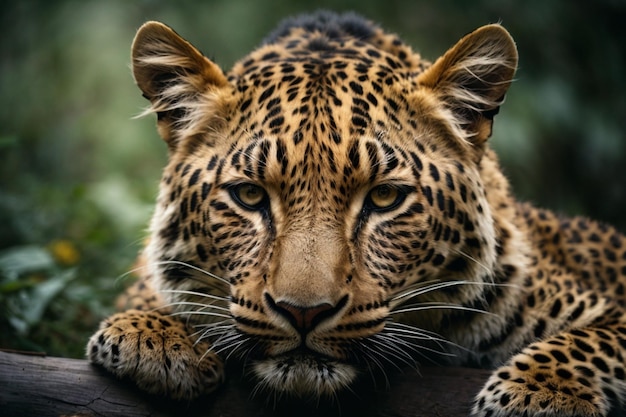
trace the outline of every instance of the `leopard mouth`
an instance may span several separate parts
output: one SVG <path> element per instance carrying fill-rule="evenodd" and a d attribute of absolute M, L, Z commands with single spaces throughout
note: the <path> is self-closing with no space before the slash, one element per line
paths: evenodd
<path fill-rule="evenodd" d="M 332 396 L 343 390 L 357 378 L 357 369 L 352 365 L 327 356 L 321 355 L 307 349 L 298 349 L 284 354 L 259 360 L 253 364 L 253 369 L 260 382 L 260 388 L 281 394 L 302 398 L 316 398 Z"/>

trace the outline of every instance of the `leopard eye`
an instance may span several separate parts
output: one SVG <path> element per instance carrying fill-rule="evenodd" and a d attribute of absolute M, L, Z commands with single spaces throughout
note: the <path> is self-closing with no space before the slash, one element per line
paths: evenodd
<path fill-rule="evenodd" d="M 244 208 L 250 210 L 258 210 L 265 206 L 268 200 L 267 192 L 261 187 L 257 185 L 248 183 L 242 183 L 244 184 L 239 184 L 231 188 L 230 193 L 235 202 Z"/>
<path fill-rule="evenodd" d="M 384 184 L 374 187 L 369 193 L 366 202 L 373 211 L 386 211 L 391 210 L 399 205 L 404 200 L 405 194 L 396 187 Z"/>

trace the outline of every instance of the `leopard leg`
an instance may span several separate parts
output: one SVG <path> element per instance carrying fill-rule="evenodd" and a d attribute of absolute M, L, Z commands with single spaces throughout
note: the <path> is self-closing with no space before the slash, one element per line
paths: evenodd
<path fill-rule="evenodd" d="M 161 395 L 176 399 L 192 399 L 212 391 L 223 381 L 224 373 L 222 362 L 217 356 L 209 351 L 209 346 L 203 342 L 195 343 L 183 323 L 158 312 L 149 312 L 137 310 L 129 310 L 122 313 L 115 314 L 102 322 L 99 329 L 88 341 L 87 354 L 92 363 L 99 365 L 120 378 L 128 378 L 143 390 L 153 394 Z"/>
<path fill-rule="evenodd" d="M 505 365 L 495 371 L 477 397 L 473 411 L 474 415 L 484 417 L 515 416 L 587 416 L 594 417 L 607 416 L 613 407 L 623 406 L 626 395 L 625 369 L 624 358 L 626 354 L 626 323 L 608 326 L 592 327 L 569 331 L 532 344 L 516 355 Z"/>

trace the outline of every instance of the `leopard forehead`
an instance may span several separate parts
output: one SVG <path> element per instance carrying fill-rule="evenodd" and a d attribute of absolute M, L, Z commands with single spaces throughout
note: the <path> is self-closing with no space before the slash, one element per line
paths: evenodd
<path fill-rule="evenodd" d="M 348 38 L 332 39 L 321 32 L 303 33 L 296 31 L 279 44 L 268 45 L 255 52 L 233 69 L 229 79 L 235 84 L 239 98 L 236 108 L 237 126 L 246 126 L 249 131 L 260 131 L 265 134 L 289 137 L 296 144 L 307 138 L 310 144 L 329 139 L 338 144 L 345 138 L 389 130 L 390 126 L 402 127 L 400 112 L 412 112 L 411 107 L 406 100 L 407 92 L 415 87 L 415 73 L 423 69 L 424 63 L 413 65 L 367 42 Z M 406 117 L 410 121 L 416 117 Z"/>

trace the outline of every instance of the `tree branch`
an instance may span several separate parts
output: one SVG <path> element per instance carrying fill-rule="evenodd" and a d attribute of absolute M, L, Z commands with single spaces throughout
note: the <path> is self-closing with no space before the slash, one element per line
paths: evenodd
<path fill-rule="evenodd" d="M 231 417 L 242 416 L 272 417 L 277 416 L 315 416 L 404 417 L 467 416 L 472 399 L 488 377 L 489 371 L 460 368 L 423 368 L 419 374 L 412 369 L 390 377 L 391 389 L 380 387 L 354 391 L 337 400 L 322 401 L 323 405 L 301 401 L 276 401 L 262 392 L 252 396 L 255 387 L 244 381 L 242 371 L 230 373 L 240 377 L 230 378 L 228 382 L 214 394 L 193 402 L 173 402 L 147 395 L 141 392 L 128 382 L 118 380 L 83 360 L 27 355 L 0 351 L 0 408 L 5 416 L 81 416 L 123 416 L 127 417 L 142 416 Z"/>

